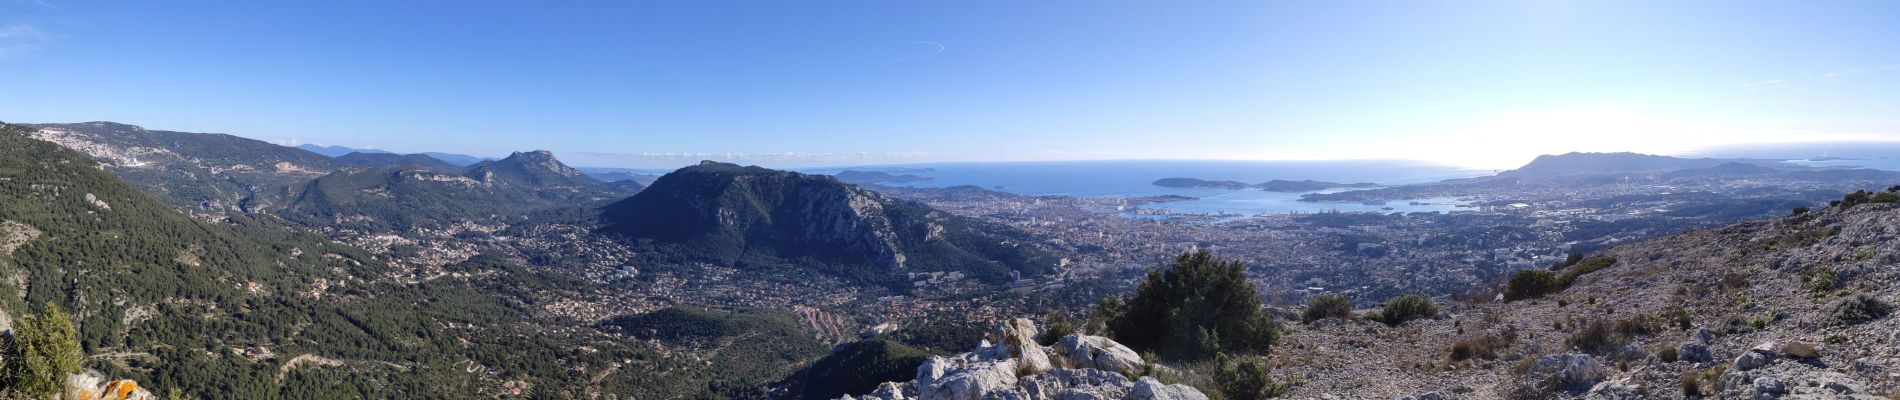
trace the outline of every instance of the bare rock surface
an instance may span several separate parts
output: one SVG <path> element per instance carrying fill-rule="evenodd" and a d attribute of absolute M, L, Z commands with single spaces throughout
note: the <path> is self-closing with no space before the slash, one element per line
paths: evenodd
<path fill-rule="evenodd" d="M 1165 384 L 1151 377 L 1141 377 L 1132 381 L 1124 372 L 1143 370 L 1140 358 L 1126 347 L 1105 338 L 1091 336 L 1071 335 L 1063 338 L 1056 348 L 1041 346 L 1033 340 L 1039 332 L 1031 321 L 1018 318 L 1000 324 L 992 337 L 998 341 L 993 345 L 987 340 L 971 352 L 957 355 L 932 357 L 919 366 L 913 380 L 906 382 L 886 382 L 871 393 L 859 397 L 845 396 L 848 400 L 878 399 L 883 400 L 917 399 L 927 400 L 1208 400 L 1207 396 L 1193 387 L 1177 384 Z"/>

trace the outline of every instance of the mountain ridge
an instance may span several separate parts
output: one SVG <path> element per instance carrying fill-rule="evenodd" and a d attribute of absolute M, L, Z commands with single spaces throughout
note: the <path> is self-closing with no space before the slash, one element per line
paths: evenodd
<path fill-rule="evenodd" d="M 1033 248 L 1021 232 L 943 213 L 917 203 L 891 199 L 831 177 L 706 161 L 663 176 L 640 193 L 602 208 L 603 230 L 644 242 L 650 242 L 682 255 L 682 260 L 698 260 L 740 265 L 815 264 L 826 272 L 873 284 L 900 289 L 909 287 L 907 272 L 959 272 L 990 283 L 1007 280 L 1011 270 L 1032 274 L 1048 270 L 1054 262 Z"/>

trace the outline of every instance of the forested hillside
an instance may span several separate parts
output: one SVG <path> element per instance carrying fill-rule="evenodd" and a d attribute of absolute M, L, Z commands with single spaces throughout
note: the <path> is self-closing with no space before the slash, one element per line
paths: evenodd
<path fill-rule="evenodd" d="M 527 270 L 508 259 L 484 256 L 439 268 L 422 268 L 389 262 L 369 253 L 289 228 L 283 221 L 264 215 L 234 216 L 216 223 L 192 219 L 148 197 L 109 174 L 94 160 L 54 144 L 32 139 L 21 126 L 0 126 L 0 283 L 0 309 L 15 317 L 30 313 L 27 304 L 52 304 L 72 311 L 87 366 L 111 376 L 133 378 L 162 394 L 174 392 L 202 398 L 457 398 L 520 395 L 544 398 L 588 397 L 603 393 L 695 393 L 707 389 L 707 373 L 667 378 L 659 371 L 692 371 L 705 366 L 685 360 L 670 360 L 597 329 L 561 329 L 560 319 L 542 313 L 543 305 L 586 289 L 564 276 Z"/>

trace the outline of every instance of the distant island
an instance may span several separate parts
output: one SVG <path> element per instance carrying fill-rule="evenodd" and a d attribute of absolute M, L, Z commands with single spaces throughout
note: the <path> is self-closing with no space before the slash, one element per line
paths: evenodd
<path fill-rule="evenodd" d="M 1178 188 L 1198 188 L 1238 190 L 1252 187 L 1253 185 L 1241 182 L 1233 181 L 1211 181 L 1192 178 L 1165 178 L 1154 181 L 1152 184 L 1158 186 Z"/>
<path fill-rule="evenodd" d="M 1257 189 L 1274 192 L 1306 192 L 1342 188 L 1368 188 L 1380 186 L 1375 183 L 1341 183 L 1311 180 L 1290 181 L 1286 180 L 1272 180 L 1257 184 L 1251 184 L 1235 181 L 1212 181 L 1193 178 L 1164 178 L 1155 181 L 1151 184 L 1158 186 L 1180 188 L 1224 189 L 1230 190 Z"/>
<path fill-rule="evenodd" d="M 1380 186 L 1375 183 L 1364 182 L 1351 184 L 1309 180 L 1294 181 L 1278 180 L 1272 180 L 1259 185 L 1264 191 L 1281 192 L 1306 192 L 1340 188 L 1370 188 Z"/>

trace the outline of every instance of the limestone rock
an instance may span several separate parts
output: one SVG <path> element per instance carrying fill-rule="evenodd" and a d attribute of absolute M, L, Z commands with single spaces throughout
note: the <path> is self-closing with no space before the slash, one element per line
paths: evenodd
<path fill-rule="evenodd" d="M 1587 354 L 1560 354 L 1545 356 L 1534 362 L 1527 375 L 1534 382 L 1549 382 L 1555 384 L 1558 389 L 1574 392 L 1585 391 L 1602 382 L 1607 374 L 1606 368 L 1593 357 Z"/>
<path fill-rule="evenodd" d="M 1121 400 L 1125 399 L 1162 400 L 1207 400 L 1206 395 L 1191 386 L 1164 384 L 1146 376 L 1134 382 L 1124 373 L 1141 371 L 1140 357 L 1125 346 L 1103 337 L 1069 335 L 1055 351 L 1038 345 L 1032 340 L 1036 331 L 1033 324 L 1024 318 L 1005 322 L 996 329 L 996 345 L 987 340 L 971 352 L 952 356 L 933 356 L 919 365 L 912 381 L 884 383 L 871 393 L 856 397 L 844 396 L 850 400 Z M 1052 351 L 1074 362 L 1059 366 L 1053 364 L 1049 355 Z"/>
<path fill-rule="evenodd" d="M 1013 359 L 1000 361 L 981 361 L 953 371 L 939 379 L 932 385 L 924 386 L 920 385 L 920 398 L 926 400 L 977 400 L 984 399 L 986 394 L 1008 391 L 1016 386 L 1018 365 Z"/>
<path fill-rule="evenodd" d="M 1692 340 L 1681 343 L 1678 347 L 1678 361 L 1696 363 L 1713 361 L 1714 357 L 1712 352 L 1706 342 L 1696 341 Z"/>
<path fill-rule="evenodd" d="M 1018 359 L 1023 373 L 1028 374 L 1037 374 L 1048 371 L 1054 367 L 1046 351 L 1035 340 L 1038 331 L 1033 322 L 1025 318 L 1017 318 L 1005 322 L 997 328 L 999 338 L 998 342 L 1007 352 L 1011 356 Z"/>
<path fill-rule="evenodd" d="M 1585 400 L 1636 400 L 1644 398 L 1641 387 L 1625 381 L 1606 381 L 1593 386 L 1585 395 Z"/>
<path fill-rule="evenodd" d="M 83 373 L 69 375 L 65 398 L 80 400 L 156 400 L 155 396 L 148 391 L 140 387 L 137 382 L 130 380 L 109 380 L 100 373 L 93 371 L 87 371 Z"/>
<path fill-rule="evenodd" d="M 1144 365 L 1139 354 L 1129 348 L 1104 337 L 1074 334 L 1061 338 L 1056 347 L 1056 351 L 1065 356 L 1073 368 L 1088 368 L 1105 370 L 1120 373 L 1134 373 L 1140 371 Z"/>
<path fill-rule="evenodd" d="M 1166 385 L 1151 377 L 1141 377 L 1127 395 L 1126 400 L 1208 400 L 1206 396 L 1193 388 L 1182 385 Z"/>
<path fill-rule="evenodd" d="M 1805 359 L 1811 359 L 1819 357 L 1819 347 L 1813 344 L 1797 341 L 1791 341 L 1784 344 L 1780 347 L 1779 352 L 1790 357 Z"/>

